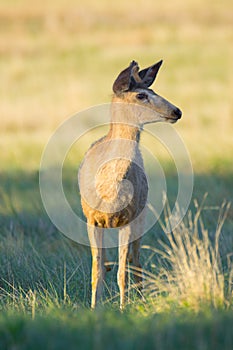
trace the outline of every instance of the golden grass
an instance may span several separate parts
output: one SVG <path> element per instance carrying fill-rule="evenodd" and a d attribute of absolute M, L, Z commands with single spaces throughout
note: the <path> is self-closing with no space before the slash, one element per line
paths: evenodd
<path fill-rule="evenodd" d="M 208 231 L 204 226 L 201 216 L 203 209 L 203 205 L 197 206 L 195 215 L 189 212 L 187 223 L 184 221 L 170 233 L 170 223 L 167 218 L 171 214 L 168 210 L 165 225 L 162 224 L 166 238 L 166 243 L 160 242 L 161 249 L 157 249 L 149 246 L 144 246 L 145 249 L 149 249 L 161 257 L 156 268 L 158 272 L 156 274 L 146 271 L 144 272 L 145 280 L 144 284 L 145 292 L 155 299 L 155 306 L 157 296 L 166 295 L 168 304 L 166 307 L 169 307 L 169 300 L 180 306 L 186 306 L 197 311 L 201 311 L 203 307 L 210 306 L 215 308 L 222 307 L 229 307 L 232 301 L 233 275 L 233 269 L 232 262 L 229 263 L 227 276 L 225 274 L 219 250 L 219 242 L 221 230 L 229 210 L 230 204 L 223 203 L 219 210 L 219 214 L 218 223 L 214 237 L 214 242 L 210 238 Z"/>

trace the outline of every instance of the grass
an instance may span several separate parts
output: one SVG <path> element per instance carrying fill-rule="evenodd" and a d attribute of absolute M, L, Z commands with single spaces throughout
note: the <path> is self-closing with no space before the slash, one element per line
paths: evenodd
<path fill-rule="evenodd" d="M 124 349 L 176 349 L 180 348 L 189 349 L 212 349 L 216 348 L 229 349 L 232 347 L 231 325 L 232 321 L 232 314 L 225 312 L 209 315 L 202 314 L 197 316 L 186 315 L 174 316 L 163 315 L 163 316 L 154 315 L 147 318 L 143 317 L 140 313 L 135 313 L 137 319 L 130 314 L 121 315 L 118 311 L 109 311 L 93 313 L 87 311 L 79 310 L 76 314 L 69 312 L 63 313 L 62 318 L 60 313 L 51 313 L 45 318 L 39 318 L 32 322 L 26 317 L 15 317 L 7 316 L 2 323 L 2 316 L 0 321 L 1 349 L 7 349 L 16 345 L 23 349 L 63 349 L 69 344 L 69 349 L 101 349 L 108 344 L 109 349 L 119 349 L 120 347 Z"/>
<path fill-rule="evenodd" d="M 144 348 L 175 349 L 181 346 L 200 349 L 208 344 L 224 349 L 230 348 L 233 343 L 231 328 L 229 324 L 232 320 L 232 280 L 233 274 L 232 265 L 219 254 L 220 233 L 230 205 L 223 205 L 219 210 L 219 217 L 215 234 L 211 236 L 205 228 L 201 216 L 206 206 L 197 207 L 193 218 L 191 211 L 186 220 L 171 234 L 165 234 L 167 221 L 163 225 L 163 230 L 157 230 L 157 243 L 143 251 L 142 257 L 145 277 L 145 300 L 139 300 L 131 277 L 135 271 L 134 267 L 130 268 L 128 302 L 125 313 L 119 313 L 119 298 L 116 283 L 116 273 L 117 265 L 113 264 L 113 270 L 108 274 L 105 303 L 95 313 L 89 310 L 90 294 L 90 257 L 88 249 L 63 238 L 42 214 L 39 219 L 29 220 L 22 215 L 16 215 L 12 213 L 10 221 L 1 234 L 1 248 L 0 264 L 1 268 L 0 299 L 0 308 L 2 312 L 0 319 L 0 343 L 3 349 L 15 346 L 29 350 L 34 342 L 34 349 L 47 348 L 62 349 L 67 342 L 72 350 L 77 344 L 81 348 L 100 348 L 111 339 L 111 348 L 136 348 L 144 340 Z M 152 242 L 153 229 L 146 239 Z M 110 253 L 114 260 L 115 251 Z"/>
<path fill-rule="evenodd" d="M 232 302 L 233 271 L 232 266 L 232 262 L 228 261 L 229 265 L 224 267 L 219 250 L 219 240 L 222 227 L 230 207 L 229 203 L 223 203 L 219 211 L 219 216 L 216 231 L 211 241 L 210 236 L 204 225 L 203 221 L 201 217 L 202 206 L 198 207 L 196 212 L 193 216 L 190 210 L 186 218 L 182 221 L 180 225 L 171 231 L 171 224 L 168 218 L 171 213 L 169 209 L 165 225 L 162 224 L 165 234 L 166 241 L 160 242 L 162 249 L 145 246 L 143 247 L 158 253 L 162 258 L 159 262 L 157 269 L 157 273 L 145 273 L 145 291 L 148 291 L 150 295 L 155 296 L 165 294 L 178 305 L 184 305 L 192 310 L 198 311 L 202 310 L 203 306 L 216 308 L 229 307 Z"/>
<path fill-rule="evenodd" d="M 12 0 L 0 4 L 0 67 L 1 71 L 0 92 L 1 105 L 0 154 L 1 161 L 0 176 L 0 349 L 64 349 L 89 348 L 102 349 L 107 343 L 109 348 L 136 349 L 229 349 L 233 347 L 232 330 L 232 295 L 233 207 L 222 207 L 222 203 L 232 202 L 233 196 L 232 130 L 233 126 L 231 111 L 232 72 L 230 68 L 232 60 L 232 21 L 230 0 L 218 1 L 175 1 L 171 3 L 148 1 L 142 5 L 141 1 L 109 3 L 105 0 L 97 1 L 89 0 L 84 4 L 75 0 L 41 1 L 33 5 L 27 0 Z M 147 292 L 145 301 L 139 300 L 134 288 L 130 289 L 125 313 L 118 312 L 118 290 L 116 284 L 116 263 L 108 276 L 104 306 L 95 312 L 90 312 L 90 254 L 88 247 L 80 246 L 61 235 L 49 220 L 42 206 L 38 184 L 38 170 L 43 149 L 55 128 L 69 116 L 85 108 L 111 101 L 111 86 L 116 75 L 134 58 L 143 67 L 162 58 L 165 62 L 154 86 L 156 91 L 179 106 L 183 112 L 183 118 L 175 127 L 181 136 L 190 154 L 195 174 L 193 196 L 188 215 L 173 234 L 165 234 L 167 211 L 159 223 L 143 238 L 143 244 L 151 249 L 142 249 L 142 260 L 145 271 Z M 64 164 L 64 188 L 71 204 L 79 211 L 76 183 L 77 166 L 90 142 L 103 131 L 99 130 L 86 136 L 71 149 Z M 141 142 L 154 150 L 166 174 L 169 201 L 173 202 L 177 192 L 177 173 L 170 156 L 158 142 L 144 134 Z M 203 205 L 195 206 L 195 199 L 200 204 L 206 191 L 208 195 Z M 117 254 L 113 249 L 109 255 L 114 262 Z"/>

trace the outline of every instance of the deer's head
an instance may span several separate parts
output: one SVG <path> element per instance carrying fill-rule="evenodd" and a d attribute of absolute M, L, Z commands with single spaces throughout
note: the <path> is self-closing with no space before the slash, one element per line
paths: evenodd
<path fill-rule="evenodd" d="M 113 85 L 114 97 L 113 102 L 118 102 L 135 105 L 140 113 L 136 113 L 138 120 L 134 120 L 134 122 L 140 125 L 161 121 L 166 121 L 174 124 L 182 115 L 182 111 L 162 97 L 158 95 L 151 89 L 149 89 L 156 77 L 162 62 L 160 61 L 149 67 L 142 70 L 139 70 L 138 62 L 132 61 L 129 66 L 119 74 Z"/>

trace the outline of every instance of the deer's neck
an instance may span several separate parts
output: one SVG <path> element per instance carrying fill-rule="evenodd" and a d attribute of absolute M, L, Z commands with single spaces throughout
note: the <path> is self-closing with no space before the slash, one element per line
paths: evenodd
<path fill-rule="evenodd" d="M 111 107 L 111 118 L 110 129 L 107 137 L 113 139 L 125 139 L 135 141 L 138 143 L 140 139 L 140 128 L 137 122 L 137 116 L 135 108 L 128 103 L 120 103 L 114 100 Z"/>
<path fill-rule="evenodd" d="M 112 139 L 125 139 L 138 142 L 140 141 L 140 130 L 139 128 L 128 124 L 111 122 L 110 127 L 110 129 L 108 133 L 107 138 Z"/>

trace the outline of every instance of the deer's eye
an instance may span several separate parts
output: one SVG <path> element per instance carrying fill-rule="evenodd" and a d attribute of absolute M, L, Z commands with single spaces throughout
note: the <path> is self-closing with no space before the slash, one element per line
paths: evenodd
<path fill-rule="evenodd" d="M 148 98 L 147 94 L 143 93 L 138 93 L 136 96 L 137 99 L 140 100 L 147 99 Z"/>

